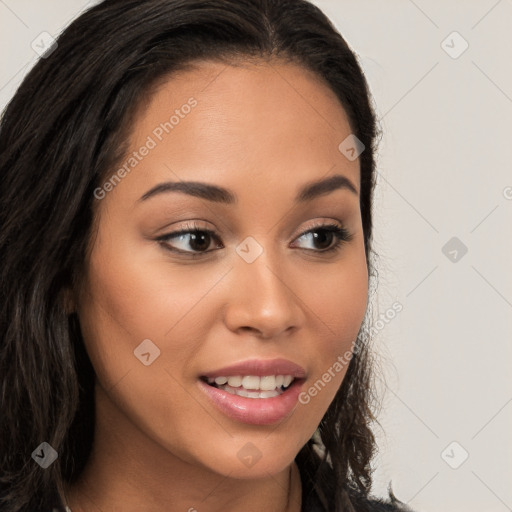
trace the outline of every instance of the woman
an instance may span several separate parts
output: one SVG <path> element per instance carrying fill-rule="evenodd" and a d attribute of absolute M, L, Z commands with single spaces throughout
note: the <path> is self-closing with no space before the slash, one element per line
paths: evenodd
<path fill-rule="evenodd" d="M 376 448 L 370 425 L 374 419 L 371 353 L 365 327 L 369 319 L 374 159 L 377 132 L 366 81 L 351 49 L 320 10 L 304 0 L 105 0 L 74 21 L 28 75 L 5 111 L 1 126 L 1 320 L 1 511 L 244 511 L 337 511 L 410 510 L 391 494 L 388 502 L 370 496 L 372 469 L 370 463 Z"/>

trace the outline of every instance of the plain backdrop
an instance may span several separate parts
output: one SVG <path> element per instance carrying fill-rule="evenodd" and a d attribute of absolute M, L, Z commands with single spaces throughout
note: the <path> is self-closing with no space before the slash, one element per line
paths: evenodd
<path fill-rule="evenodd" d="M 383 135 L 378 154 L 378 171 L 375 201 L 375 249 L 379 255 L 379 283 L 374 344 L 381 358 L 385 381 L 380 384 L 384 404 L 378 417 L 383 429 L 376 428 L 379 447 L 373 492 L 383 496 L 391 480 L 394 493 L 418 512 L 502 512 L 512 509 L 512 387 L 511 376 L 512 348 L 512 168 L 512 0 L 476 0 L 315 0 L 357 53 L 370 84 Z M 0 104 L 3 109 L 38 56 L 31 46 L 43 31 L 56 37 L 88 4 L 83 0 L 0 0 Z M 400 303 L 403 309 L 390 320 L 392 303 Z"/>

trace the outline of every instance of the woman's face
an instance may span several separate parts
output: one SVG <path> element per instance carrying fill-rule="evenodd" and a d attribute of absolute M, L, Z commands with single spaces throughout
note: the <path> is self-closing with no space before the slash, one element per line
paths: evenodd
<path fill-rule="evenodd" d="M 101 428 L 112 428 L 123 443 L 141 447 L 139 457 L 145 457 L 143 446 L 157 447 L 162 459 L 177 460 L 235 478 L 256 478 L 284 470 L 311 437 L 339 388 L 347 369 L 346 351 L 351 352 L 366 310 L 368 279 L 359 202 L 360 186 L 359 159 L 347 158 L 338 146 L 351 134 L 348 118 L 333 92 L 310 72 L 295 65 L 276 62 L 234 66 L 206 61 L 165 81 L 134 121 L 128 155 L 111 174 L 110 183 L 95 191 L 99 230 L 92 235 L 85 285 L 76 302 L 85 343 L 97 375 L 96 403 Z M 342 178 L 326 187 L 316 187 L 300 197 L 305 186 L 337 176 Z M 334 251 L 338 238 L 325 225 L 345 228 L 349 235 Z M 184 186 L 185 182 L 201 182 L 201 187 Z M 295 378 L 285 392 L 281 387 L 291 380 Z"/>

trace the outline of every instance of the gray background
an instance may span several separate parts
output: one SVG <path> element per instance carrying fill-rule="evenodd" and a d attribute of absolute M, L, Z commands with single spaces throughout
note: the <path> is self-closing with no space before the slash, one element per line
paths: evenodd
<path fill-rule="evenodd" d="M 375 213 L 375 249 L 380 254 L 377 320 L 389 313 L 392 304 L 398 301 L 404 309 L 392 319 L 377 325 L 376 348 L 381 357 L 383 406 L 378 418 L 384 430 L 376 429 L 380 450 L 375 462 L 374 493 L 383 496 L 391 479 L 395 494 L 419 512 L 468 511 L 504 512 L 512 509 L 512 427 L 512 382 L 510 377 L 512 326 L 512 229 L 512 65 L 512 0 L 447 1 L 437 0 L 315 0 L 357 52 L 369 81 L 384 135 L 379 150 Z M 88 3 L 80 0 L 0 0 L 0 41 L 1 47 L 0 104 L 3 108 L 39 55 L 30 47 L 43 31 L 56 36 Z"/>

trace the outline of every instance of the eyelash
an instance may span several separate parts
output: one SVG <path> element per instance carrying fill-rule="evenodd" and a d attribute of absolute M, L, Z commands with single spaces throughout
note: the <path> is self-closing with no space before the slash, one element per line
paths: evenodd
<path fill-rule="evenodd" d="M 317 224 L 301 234 L 295 239 L 299 239 L 305 235 L 320 231 L 330 232 L 335 236 L 336 242 L 333 246 L 323 250 L 307 249 L 303 250 L 310 251 L 321 254 L 326 254 L 330 255 L 340 250 L 343 245 L 353 239 L 353 235 L 349 233 L 345 227 L 334 223 L 328 223 L 326 224 Z M 170 247 L 166 242 L 179 236 L 189 234 L 205 233 L 214 239 L 220 241 L 215 232 L 206 228 L 201 228 L 193 223 L 191 228 L 183 229 L 169 233 L 157 238 L 156 241 L 160 242 L 166 250 L 194 259 L 214 251 L 217 249 L 199 252 L 184 251 Z"/>

